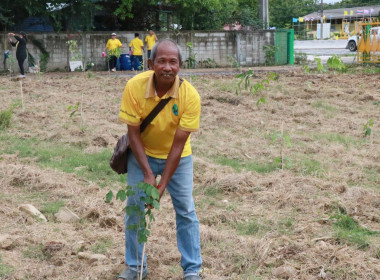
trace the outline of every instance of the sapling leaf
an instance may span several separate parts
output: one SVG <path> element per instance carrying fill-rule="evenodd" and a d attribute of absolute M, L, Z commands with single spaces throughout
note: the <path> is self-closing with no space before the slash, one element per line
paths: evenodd
<path fill-rule="evenodd" d="M 289 135 L 284 135 L 285 144 L 289 147 L 291 147 L 291 144 Z"/>
<path fill-rule="evenodd" d="M 266 103 L 266 99 L 264 97 L 260 97 L 256 103 L 256 105 L 259 105 L 261 103 L 265 104 Z"/>
<path fill-rule="evenodd" d="M 125 191 L 126 190 L 120 190 L 117 192 L 116 199 L 120 199 L 122 202 L 126 200 L 127 195 Z"/>
<path fill-rule="evenodd" d="M 111 191 L 109 191 L 106 195 L 106 203 L 110 203 L 111 199 L 112 201 L 113 196 L 113 192 Z"/>
<path fill-rule="evenodd" d="M 151 195 L 153 199 L 158 200 L 159 198 L 159 193 L 158 189 L 154 188 L 155 189 L 152 189 Z"/>
<path fill-rule="evenodd" d="M 138 225 L 134 224 L 130 225 L 129 225 L 125 228 L 128 230 L 137 231 L 138 229 Z"/>
<path fill-rule="evenodd" d="M 152 205 L 154 208 L 158 210 L 160 208 L 160 204 L 155 200 L 153 200 Z"/>
<path fill-rule="evenodd" d="M 130 189 L 128 189 L 126 193 L 127 196 L 130 197 L 128 196 L 133 196 L 135 193 L 136 192 Z"/>
<path fill-rule="evenodd" d="M 146 187 L 145 192 L 147 196 L 151 196 L 152 190 L 150 187 Z"/>

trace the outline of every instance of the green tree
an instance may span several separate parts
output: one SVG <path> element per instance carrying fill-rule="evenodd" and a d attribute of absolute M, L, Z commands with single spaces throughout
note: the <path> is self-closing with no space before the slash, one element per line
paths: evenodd
<path fill-rule="evenodd" d="M 23 22 L 27 17 L 32 16 L 51 19 L 56 30 L 82 30 L 80 31 L 89 30 L 92 28 L 92 15 L 95 10 L 101 7 L 93 1 L 89 0 L 83 0 L 79 1 L 75 0 L 66 0 L 63 4 L 61 0 L 49 0 L 50 6 L 47 6 L 47 1 L 35 0 L 2 0 L 0 10 L 0 28 L 3 30 L 9 30 L 14 26 Z"/>
<path fill-rule="evenodd" d="M 269 7 L 270 25 L 279 28 L 290 28 L 292 18 L 294 17 L 296 18 L 314 12 L 318 10 L 320 1 L 318 0 L 286 0 L 288 1 L 280 0 L 269 0 Z"/>

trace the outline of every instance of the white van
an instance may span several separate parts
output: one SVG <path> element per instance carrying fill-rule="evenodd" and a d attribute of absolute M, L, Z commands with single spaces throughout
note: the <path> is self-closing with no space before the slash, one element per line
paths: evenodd
<path fill-rule="evenodd" d="M 347 49 L 348 49 L 352 52 L 356 51 L 357 49 L 357 43 L 361 35 L 355 35 L 348 38 L 348 42 L 346 48 Z M 372 27 L 370 37 L 372 41 L 374 35 L 377 41 L 378 40 L 380 39 L 380 26 L 376 27 Z"/>

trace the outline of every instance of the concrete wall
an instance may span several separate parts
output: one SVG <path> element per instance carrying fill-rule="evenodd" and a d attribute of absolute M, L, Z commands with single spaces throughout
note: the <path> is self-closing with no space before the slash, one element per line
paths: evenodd
<path fill-rule="evenodd" d="M 274 40 L 275 32 L 272 30 L 265 30 L 261 31 L 218 31 L 214 32 L 200 31 L 182 31 L 177 33 L 169 32 L 156 32 L 159 39 L 166 38 L 170 38 L 179 43 L 183 52 L 183 59 L 186 60 L 189 56 L 189 49 L 186 43 L 192 42 L 197 61 L 203 61 L 209 59 L 213 59 L 219 66 L 231 66 L 227 56 L 232 56 L 244 66 L 260 65 L 265 63 L 265 53 L 263 50 L 263 45 L 274 45 Z M 47 51 L 50 55 L 50 59 L 48 65 L 48 70 L 63 69 L 68 69 L 69 53 L 67 42 L 69 40 L 77 40 L 82 51 L 83 61 L 90 61 L 95 63 L 95 70 L 103 70 L 107 67 L 105 60 L 102 56 L 102 52 L 108 39 L 110 38 L 109 32 L 93 32 L 89 33 L 30 33 L 29 36 L 42 41 Z M 121 53 L 128 53 L 128 45 L 134 37 L 134 32 L 117 32 L 118 38 L 122 43 L 124 48 Z M 3 54 L 5 49 L 10 49 L 12 55 L 15 55 L 15 51 L 8 42 L 7 34 L 0 33 L 0 53 Z M 29 52 L 38 60 L 41 51 L 29 41 L 28 46 Z M 140 38 L 144 39 L 147 34 L 146 32 L 140 32 Z"/>

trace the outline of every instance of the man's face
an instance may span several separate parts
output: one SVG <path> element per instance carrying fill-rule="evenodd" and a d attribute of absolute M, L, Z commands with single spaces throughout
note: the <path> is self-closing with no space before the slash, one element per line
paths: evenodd
<path fill-rule="evenodd" d="M 116 35 L 112 35 L 112 39 L 116 39 Z"/>
<path fill-rule="evenodd" d="M 152 36 L 153 35 L 153 31 L 151 30 L 149 30 L 149 35 Z"/>
<path fill-rule="evenodd" d="M 178 49 L 173 44 L 166 43 L 159 45 L 157 50 L 157 54 L 153 63 L 149 58 L 148 62 L 151 69 L 155 72 L 156 80 L 156 84 L 161 85 L 172 84 L 175 80 L 176 76 L 180 69 L 180 63 L 178 55 Z"/>

